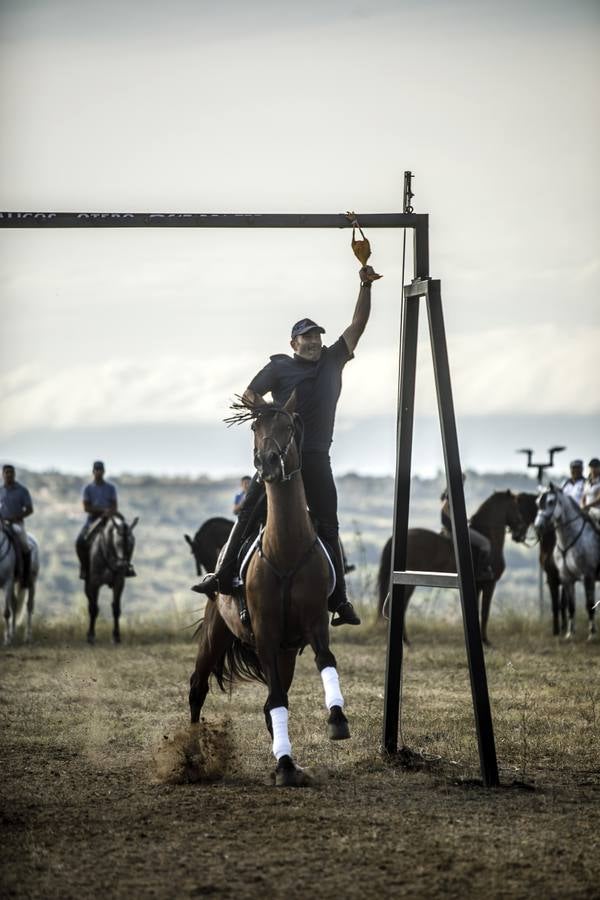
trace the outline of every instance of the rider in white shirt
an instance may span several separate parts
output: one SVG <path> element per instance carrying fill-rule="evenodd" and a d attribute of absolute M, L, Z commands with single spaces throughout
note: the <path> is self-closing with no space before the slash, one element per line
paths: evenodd
<path fill-rule="evenodd" d="M 600 459 L 594 457 L 589 462 L 589 474 L 588 478 L 585 482 L 581 503 L 582 509 L 586 510 L 595 523 L 600 527 Z"/>
<path fill-rule="evenodd" d="M 573 459 L 570 464 L 570 469 L 571 477 L 564 482 L 562 486 L 563 493 L 573 498 L 580 507 L 586 482 L 583 475 L 583 461 L 580 459 Z"/>

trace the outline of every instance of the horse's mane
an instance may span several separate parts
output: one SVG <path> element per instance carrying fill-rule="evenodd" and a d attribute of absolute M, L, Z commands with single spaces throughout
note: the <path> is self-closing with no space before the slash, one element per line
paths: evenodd
<path fill-rule="evenodd" d="M 515 495 L 510 491 L 500 490 L 495 491 L 483 501 L 471 517 L 472 524 L 475 520 L 475 519 L 485 515 L 488 512 L 489 508 L 498 496 L 502 496 L 506 497 L 509 493 L 514 499 L 516 499 Z"/>
<path fill-rule="evenodd" d="M 232 415 L 223 420 L 229 427 L 259 418 L 262 415 L 283 411 L 285 411 L 284 405 L 276 402 L 269 403 L 265 401 L 261 402 L 257 402 L 239 395 L 235 395 L 235 401 L 230 405 L 230 409 L 234 411 Z"/>

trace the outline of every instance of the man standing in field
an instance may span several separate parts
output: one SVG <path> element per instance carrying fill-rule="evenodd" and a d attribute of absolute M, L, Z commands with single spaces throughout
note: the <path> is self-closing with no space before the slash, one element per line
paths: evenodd
<path fill-rule="evenodd" d="M 13 464 L 3 464 L 3 484 L 0 488 L 0 517 L 8 526 L 13 535 L 15 548 L 17 555 L 17 576 L 23 585 L 28 585 L 31 574 L 31 550 L 28 539 L 24 520 L 33 513 L 33 505 L 29 491 L 25 486 L 16 481 L 16 472 Z"/>
<path fill-rule="evenodd" d="M 342 386 L 342 370 L 354 355 L 354 351 L 369 319 L 371 308 L 371 285 L 379 277 L 369 265 L 360 269 L 360 290 L 351 323 L 331 346 L 323 346 L 321 336 L 326 330 L 310 318 L 304 318 L 293 324 L 290 343 L 295 355 L 275 354 L 249 384 L 244 396 L 248 399 L 254 392 L 261 395 L 270 392 L 274 401 L 283 405 L 296 391 L 296 407 L 304 426 L 301 469 L 308 506 L 315 520 L 318 534 L 332 549 L 336 578 L 336 588 L 329 600 L 329 610 L 335 614 L 332 624 L 360 624 L 360 620 L 347 596 L 337 514 L 337 493 L 331 467 L 329 452 L 333 436 L 336 409 Z M 218 572 L 208 576 L 192 589 L 214 598 L 217 592 L 231 594 L 239 549 L 253 519 L 254 510 L 264 495 L 264 485 L 255 474 L 230 536 L 224 558 Z"/>

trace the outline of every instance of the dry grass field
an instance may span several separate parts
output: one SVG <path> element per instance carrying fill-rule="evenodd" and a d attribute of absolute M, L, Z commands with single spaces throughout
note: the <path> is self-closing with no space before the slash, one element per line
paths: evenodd
<path fill-rule="evenodd" d="M 494 623 L 495 647 L 486 652 L 502 787 L 488 792 L 476 784 L 477 755 L 461 627 L 413 622 L 404 683 L 403 734 L 405 743 L 423 754 L 423 766 L 409 771 L 380 755 L 385 645 L 384 628 L 339 629 L 333 636 L 353 739 L 335 744 L 327 742 L 321 685 L 309 652 L 301 656 L 290 698 L 290 731 L 297 761 L 313 771 L 314 785 L 301 789 L 277 789 L 269 783 L 273 764 L 262 712 L 265 695 L 262 685 L 240 685 L 231 697 L 212 691 L 201 728 L 208 735 L 214 773 L 225 762 L 224 776 L 215 781 L 171 783 L 165 759 L 181 774 L 182 734 L 187 736 L 187 687 L 195 649 L 191 637 L 146 626 L 129 629 L 120 648 L 110 645 L 108 621 L 101 623 L 95 649 L 84 644 L 81 625 L 38 626 L 35 644 L 1 651 L 0 750 L 2 896 L 35 898 L 256 897 L 567 898 L 600 896 L 600 687 L 598 681 L 600 644 L 587 644 L 582 634 L 568 646 L 549 637 L 547 625 L 507 617 Z"/>

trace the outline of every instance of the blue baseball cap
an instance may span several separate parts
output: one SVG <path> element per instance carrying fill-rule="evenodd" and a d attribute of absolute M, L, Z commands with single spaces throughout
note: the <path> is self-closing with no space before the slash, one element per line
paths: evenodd
<path fill-rule="evenodd" d="M 320 326 L 312 320 L 308 318 L 303 318 L 294 324 L 292 328 L 291 335 L 292 339 L 311 330 L 316 328 L 321 334 L 325 334 L 325 329 Z"/>

